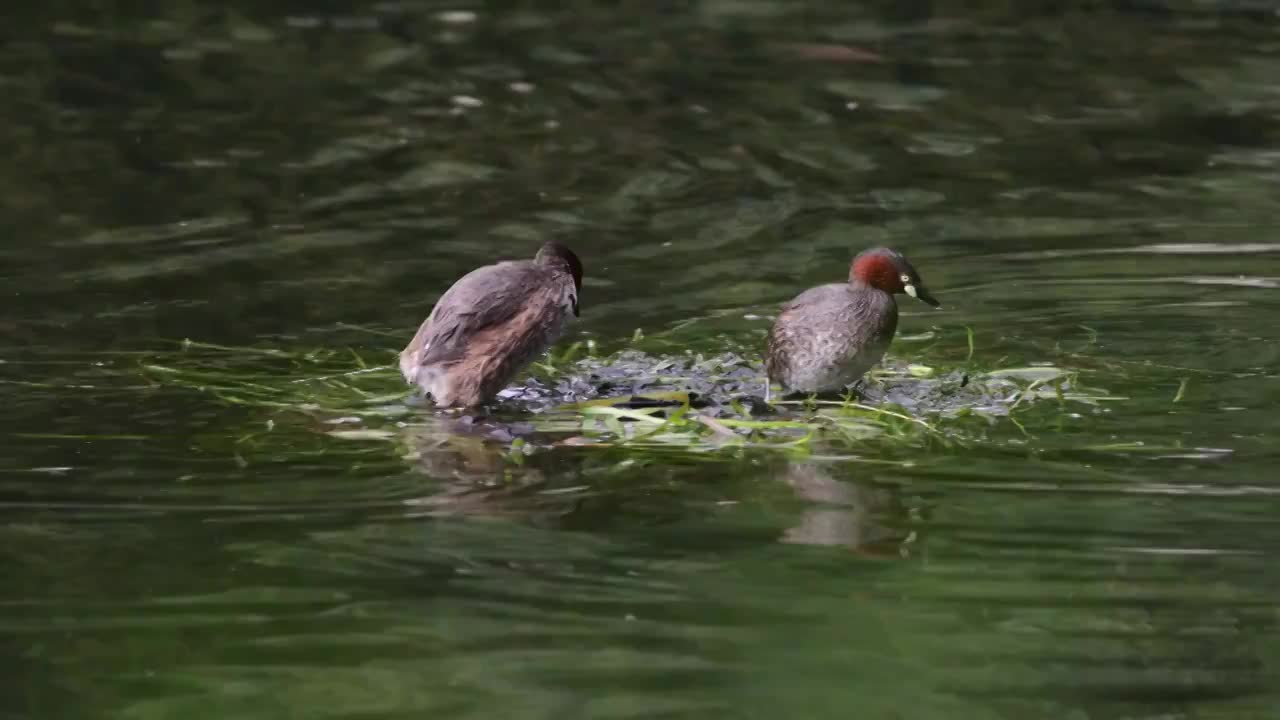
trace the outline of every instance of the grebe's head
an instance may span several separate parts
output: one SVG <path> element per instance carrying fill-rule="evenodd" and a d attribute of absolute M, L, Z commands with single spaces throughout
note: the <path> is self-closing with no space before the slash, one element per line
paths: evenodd
<path fill-rule="evenodd" d="M 936 308 L 941 304 L 930 294 L 916 270 L 900 252 L 886 247 L 877 247 L 865 251 L 856 256 L 851 265 L 849 278 L 851 283 L 870 286 L 891 294 L 905 293 Z"/>
<path fill-rule="evenodd" d="M 574 252 L 567 247 L 555 241 L 548 241 L 541 247 L 534 260 L 541 265 L 560 265 L 566 268 L 572 275 L 576 289 L 580 291 L 583 277 L 583 267 L 581 262 Z"/>

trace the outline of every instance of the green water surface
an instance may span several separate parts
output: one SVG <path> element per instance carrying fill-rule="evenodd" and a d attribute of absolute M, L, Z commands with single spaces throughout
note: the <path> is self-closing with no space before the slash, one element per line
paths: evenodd
<path fill-rule="evenodd" d="M 0 718 L 593 718 L 745 718 L 1229 720 L 1280 717 L 1280 481 L 1276 480 L 1280 343 L 1280 19 L 1269 2 L 1168 0 L 1093 2 L 718 0 L 683 2 L 177 2 L 19 2 L 0 29 L 0 493 Z M 261 352 L 353 354 L 347 365 L 389 363 L 452 279 L 496 258 L 526 257 L 551 237 L 575 247 L 587 267 L 581 318 L 569 338 L 616 351 L 641 331 L 650 353 L 758 353 L 770 314 L 803 287 L 844 278 L 850 256 L 873 243 L 903 249 L 946 307 L 905 302 L 894 357 L 942 368 L 1067 367 L 1109 400 L 1029 403 L 1011 418 L 968 419 L 963 442 L 871 441 L 838 452 L 544 444 L 513 461 L 506 442 L 454 436 L 426 414 L 379 437 L 333 434 L 342 414 L 239 404 L 146 370 L 147 363 L 206 367 L 206 355 L 180 353 L 183 339 L 241 349 L 217 353 L 217 371 L 271 388 L 289 384 L 307 361 L 264 361 Z"/>

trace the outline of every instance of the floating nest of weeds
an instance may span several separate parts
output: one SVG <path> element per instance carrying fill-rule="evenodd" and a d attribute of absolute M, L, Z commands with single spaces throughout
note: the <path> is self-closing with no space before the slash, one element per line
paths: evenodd
<path fill-rule="evenodd" d="M 501 392 L 497 401 L 480 413 L 439 412 L 405 385 L 396 370 L 351 350 L 290 351 L 271 348 L 236 348 L 186 341 L 180 350 L 147 358 L 141 368 L 154 385 L 204 392 L 227 404 L 265 411 L 269 428 L 291 416 L 307 418 L 328 434 L 349 439 L 392 439 L 409 432 L 477 434 L 524 451 L 534 445 L 596 445 L 712 450 L 728 446 L 808 449 L 818 439 L 848 444 L 880 439 L 916 444 L 925 442 L 964 443 L 973 435 L 964 431 L 976 421 L 985 428 L 1006 419 L 1021 430 L 1017 414 L 1045 401 L 1096 404 L 1121 398 L 1079 385 L 1078 373 L 1050 365 L 981 370 L 968 361 L 960 367 L 940 368 L 891 359 L 845 397 L 763 399 L 765 376 L 761 362 L 732 352 L 659 356 L 631 349 L 604 356 L 577 357 L 583 347 L 579 343 L 535 366 L 523 381 Z"/>

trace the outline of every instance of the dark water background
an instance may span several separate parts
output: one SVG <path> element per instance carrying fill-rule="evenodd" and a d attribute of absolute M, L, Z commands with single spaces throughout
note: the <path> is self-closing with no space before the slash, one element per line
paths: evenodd
<path fill-rule="evenodd" d="M 1268 2 L 778 2 L 769 0 L 629 3 L 49 2 L 7 6 L 0 29 L 0 481 L 0 718 L 1021 718 L 1211 720 L 1280 717 L 1277 342 L 1280 338 L 1280 16 Z M 280 349 L 349 348 L 386 363 L 453 278 L 494 258 L 526 256 L 548 237 L 572 244 L 588 267 L 578 337 L 621 348 L 637 329 L 696 351 L 757 347 L 770 312 L 804 286 L 840 279 L 853 252 L 880 242 L 904 249 L 947 307 L 906 306 L 896 356 L 962 364 L 972 327 L 977 367 L 1054 363 L 1123 399 L 1097 405 L 1041 403 L 961 449 L 869 447 L 855 460 L 804 459 L 781 453 L 553 449 L 528 456 L 519 493 L 469 493 L 512 472 L 501 447 L 466 440 L 439 454 L 324 435 L 320 421 L 230 404 L 143 378 L 137 358 L 183 340 Z"/>

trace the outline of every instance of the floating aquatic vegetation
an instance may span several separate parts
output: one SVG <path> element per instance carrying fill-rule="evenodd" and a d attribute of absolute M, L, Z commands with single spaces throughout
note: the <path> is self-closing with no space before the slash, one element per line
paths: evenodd
<path fill-rule="evenodd" d="M 971 358 L 959 367 L 938 367 L 892 360 L 876 370 L 848 397 L 764 399 L 765 375 L 761 361 L 737 353 L 656 355 L 629 348 L 600 357 L 591 348 L 576 343 L 536 364 L 520 384 L 507 388 L 484 413 L 437 412 L 407 387 L 389 361 L 395 356 L 389 351 L 373 360 L 354 350 L 290 350 L 266 347 L 234 348 L 187 341 L 177 351 L 146 357 L 140 365 L 151 382 L 205 393 L 226 404 L 263 410 L 271 427 L 285 417 L 304 418 L 331 437 L 363 441 L 395 440 L 409 434 L 465 434 L 511 445 L 514 458 L 537 447 L 588 446 L 705 452 L 728 448 L 781 450 L 886 460 L 870 446 L 954 447 L 979 442 L 1006 416 L 1024 435 L 1029 433 L 1015 415 L 1033 405 L 1100 402 L 1124 399 L 1079 385 L 1078 373 L 1051 365 L 977 370 Z"/>

